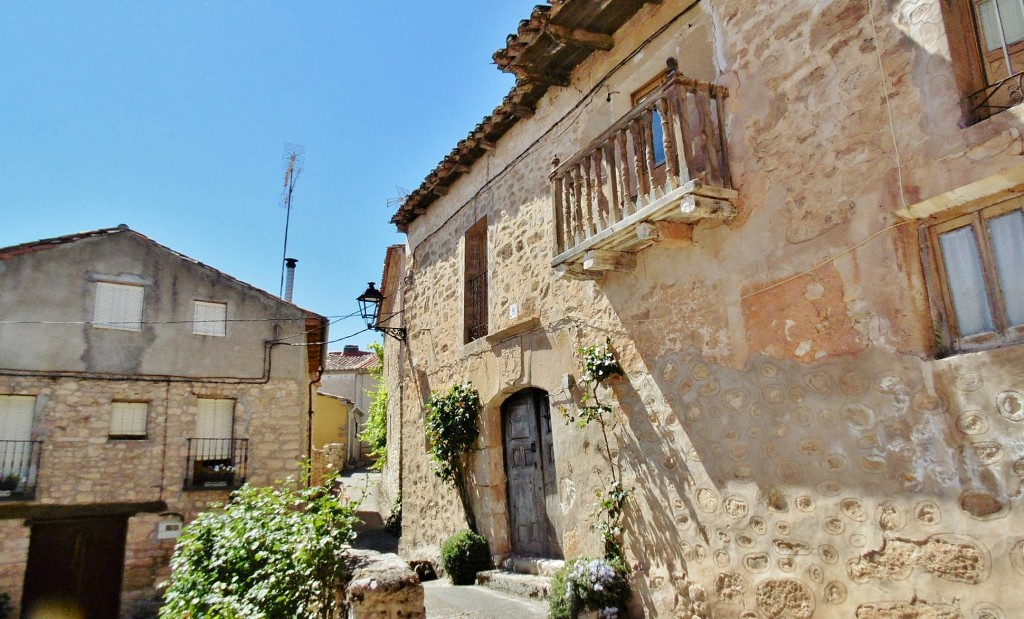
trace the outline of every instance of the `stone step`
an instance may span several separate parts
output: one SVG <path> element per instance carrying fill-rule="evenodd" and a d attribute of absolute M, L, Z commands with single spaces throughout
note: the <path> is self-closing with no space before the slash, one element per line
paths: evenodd
<path fill-rule="evenodd" d="M 524 557 L 514 556 L 503 561 L 502 568 L 506 571 L 521 574 L 529 574 L 549 577 L 553 577 L 556 572 L 563 567 L 565 563 L 563 560 L 532 557 Z"/>
<path fill-rule="evenodd" d="M 549 595 L 552 581 L 550 577 L 531 574 L 514 573 L 503 570 L 490 570 L 477 573 L 476 580 L 477 584 L 512 595 L 525 598 L 539 600 L 546 600 Z"/>

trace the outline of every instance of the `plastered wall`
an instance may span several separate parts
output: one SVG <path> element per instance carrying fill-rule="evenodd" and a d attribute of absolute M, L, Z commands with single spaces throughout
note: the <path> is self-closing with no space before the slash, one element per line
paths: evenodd
<path fill-rule="evenodd" d="M 563 555 L 599 554 L 601 541 L 591 526 L 595 491 L 608 484 L 612 466 L 635 491 L 626 512 L 626 553 L 633 570 L 633 612 L 636 616 L 777 618 L 1015 617 L 1024 597 L 1018 584 L 1024 570 L 1020 493 L 1024 462 L 1024 351 L 1018 346 L 939 359 L 933 307 L 927 291 L 919 224 L 897 218 L 896 211 L 1023 163 L 1019 107 L 964 127 L 938 1 L 704 1 L 685 13 L 688 1 L 646 7 L 615 35 L 615 49 L 594 55 L 577 68 L 570 88 L 552 89 L 529 121 L 521 122 L 408 228 L 410 285 L 405 294 L 409 346 L 400 371 L 388 370 L 389 381 L 402 387 L 403 553 L 430 557 L 445 537 L 467 525 L 459 500 L 432 476 L 423 433 L 423 403 L 430 392 L 471 379 L 485 403 L 481 437 L 472 456 L 472 498 L 477 525 L 499 558 L 510 552 L 499 404 L 513 392 L 531 385 L 548 391 L 553 409 L 578 406 L 579 392 L 565 388 L 564 376 L 581 374 L 575 350 L 610 337 L 627 374 L 602 393 L 614 406 L 611 463 L 603 453 L 600 431 L 554 423 Z M 629 100 L 606 92 L 628 93 L 654 76 L 671 54 L 683 70 L 726 86 L 729 153 L 739 216 L 727 224 L 697 224 L 692 244 L 652 247 L 639 253 L 635 270 L 587 282 L 557 280 L 550 266 L 553 228 L 547 175 L 551 159 L 574 154 L 629 109 Z M 539 318 L 539 325 L 501 341 L 462 342 L 463 234 L 485 214 L 489 225 L 490 332 Z"/>

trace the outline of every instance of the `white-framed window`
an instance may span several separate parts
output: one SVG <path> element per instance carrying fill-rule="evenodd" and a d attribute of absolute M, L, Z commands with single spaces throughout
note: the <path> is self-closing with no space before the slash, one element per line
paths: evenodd
<path fill-rule="evenodd" d="M 195 437 L 209 439 L 231 439 L 233 435 L 233 416 L 235 400 L 231 399 L 215 398 L 198 398 L 198 405 Z"/>
<path fill-rule="evenodd" d="M 209 302 L 196 300 L 194 303 L 194 314 L 193 333 L 197 335 L 215 336 L 224 337 L 226 333 L 227 303 Z"/>
<path fill-rule="evenodd" d="M 32 425 L 36 399 L 35 396 L 15 395 L 0 395 L 0 441 L 30 441 L 32 437 Z"/>
<path fill-rule="evenodd" d="M 112 411 L 109 437 L 120 439 L 145 439 L 147 435 L 147 425 L 148 403 L 144 402 L 134 402 L 114 401 L 112 405 Z"/>
<path fill-rule="evenodd" d="M 1024 340 L 1024 262 L 1024 195 L 935 223 L 929 227 L 928 232 L 937 270 L 940 293 L 954 350 L 971 350 Z"/>
<path fill-rule="evenodd" d="M 96 282 L 95 306 L 93 322 L 93 327 L 133 331 L 141 331 L 142 325 L 144 286 L 105 282 Z"/>
<path fill-rule="evenodd" d="M 0 480 L 24 485 L 32 474 L 33 451 L 32 434 L 33 418 L 36 401 L 35 396 L 13 395 L 0 395 Z M 9 496 L 10 490 L 6 490 Z"/>

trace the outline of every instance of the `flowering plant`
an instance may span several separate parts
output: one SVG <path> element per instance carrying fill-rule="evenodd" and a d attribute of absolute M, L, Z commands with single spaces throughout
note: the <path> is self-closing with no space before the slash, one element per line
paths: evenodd
<path fill-rule="evenodd" d="M 583 366 L 582 381 L 588 383 L 600 383 L 614 375 L 623 375 L 624 373 L 611 347 L 611 339 L 607 337 L 604 343 L 580 348 L 579 353 Z"/>
<path fill-rule="evenodd" d="M 574 619 L 583 611 L 596 610 L 602 619 L 615 619 L 625 615 L 625 604 L 630 594 L 630 590 L 626 578 L 628 571 L 624 563 L 619 559 L 598 559 L 586 557 L 579 557 L 568 562 L 555 576 L 551 594 L 550 607 L 550 616 L 554 619 Z"/>

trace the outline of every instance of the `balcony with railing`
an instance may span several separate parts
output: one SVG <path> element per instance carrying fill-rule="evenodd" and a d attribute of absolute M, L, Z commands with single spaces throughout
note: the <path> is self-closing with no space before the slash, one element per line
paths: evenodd
<path fill-rule="evenodd" d="M 191 490 L 237 488 L 245 483 L 247 476 L 249 440 L 245 439 L 189 438 L 188 443 L 184 489 Z"/>
<path fill-rule="evenodd" d="M 42 441 L 26 441 L 0 440 L 0 501 L 22 501 L 34 499 L 37 476 L 42 448 Z"/>
<path fill-rule="evenodd" d="M 687 235 L 689 225 L 705 219 L 728 220 L 735 216 L 736 192 L 732 190 L 725 136 L 724 101 L 728 92 L 720 86 L 671 73 L 663 85 L 644 98 L 633 109 L 580 152 L 564 162 L 555 161 L 552 173 L 555 233 L 554 269 L 563 277 L 596 278 L 604 271 L 630 269 L 635 262 L 634 253 L 663 239 Z"/>

